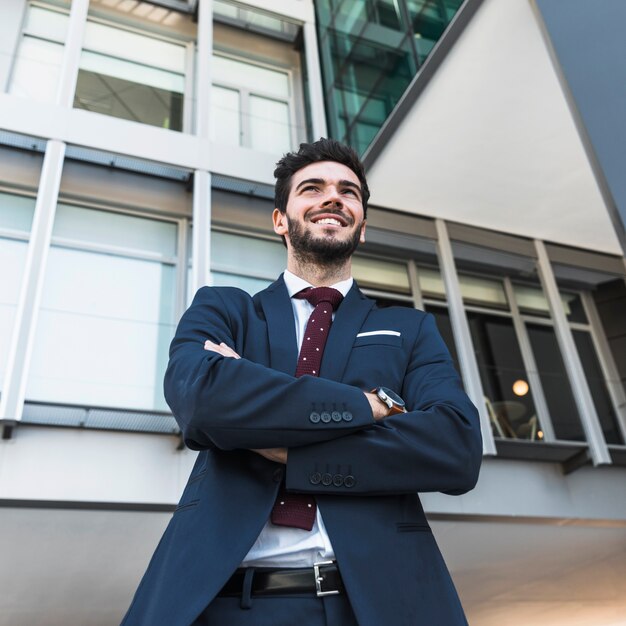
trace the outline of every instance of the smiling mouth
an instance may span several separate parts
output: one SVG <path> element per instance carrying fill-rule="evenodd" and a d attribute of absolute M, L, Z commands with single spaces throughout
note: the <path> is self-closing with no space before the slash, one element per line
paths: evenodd
<path fill-rule="evenodd" d="M 345 219 L 329 215 L 328 214 L 315 217 L 311 220 L 312 223 L 320 225 L 325 225 L 339 227 L 345 227 L 348 225 Z"/>

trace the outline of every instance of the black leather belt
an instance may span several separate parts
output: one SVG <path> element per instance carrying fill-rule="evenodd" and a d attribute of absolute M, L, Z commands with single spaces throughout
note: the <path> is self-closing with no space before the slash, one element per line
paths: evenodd
<path fill-rule="evenodd" d="M 336 562 L 332 561 L 326 561 L 315 564 L 312 568 L 294 569 L 268 569 L 260 568 L 254 570 L 251 589 L 253 595 L 259 596 L 314 593 L 319 597 L 338 594 L 344 592 L 344 586 Z M 227 582 L 218 594 L 220 596 L 238 596 L 242 594 L 246 572 L 246 568 L 239 568 Z"/>

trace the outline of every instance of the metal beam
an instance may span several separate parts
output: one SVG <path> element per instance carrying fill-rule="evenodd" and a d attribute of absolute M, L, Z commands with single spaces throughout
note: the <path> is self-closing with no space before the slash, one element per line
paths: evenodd
<path fill-rule="evenodd" d="M 212 78 L 211 74 L 213 50 L 213 0 L 199 0 L 198 9 L 198 23 L 197 34 L 198 44 L 196 71 L 195 135 L 206 140 L 210 140 L 210 105 Z"/>
<path fill-rule="evenodd" d="M 193 202 L 192 245 L 192 294 L 202 287 L 212 283 L 210 274 L 211 252 L 211 175 L 208 171 L 197 170 L 194 175 Z"/>
<path fill-rule="evenodd" d="M 497 452 L 485 401 L 483 388 L 474 351 L 468 322 L 465 312 L 451 244 L 449 239 L 445 222 L 437 218 L 435 222 L 438 236 L 437 246 L 440 268 L 445 287 L 450 319 L 462 375 L 468 395 L 479 411 L 483 443 L 483 454 L 496 456 Z"/>
<path fill-rule="evenodd" d="M 308 94 L 310 107 L 311 121 L 311 126 L 313 135 L 312 140 L 316 140 L 322 137 L 327 137 L 327 125 L 323 92 L 323 84 L 320 65 L 318 43 L 315 23 L 309 22 L 305 22 L 303 26 L 304 48 L 308 79 Z"/>
<path fill-rule="evenodd" d="M 89 6 L 89 0 L 72 0 L 60 74 L 56 97 L 56 104 L 72 108 L 74 98 L 83 43 Z"/>
<path fill-rule="evenodd" d="M 3 391 L 0 401 L 0 421 L 17 422 L 22 416 L 28 372 L 32 354 L 50 244 L 59 190 L 65 151 L 65 144 L 57 140 L 50 140 L 47 144 L 39 183 L 38 192 L 23 276 L 23 282 L 17 307 Z"/>
<path fill-rule="evenodd" d="M 594 465 L 611 464 L 611 457 L 606 444 L 580 358 L 576 349 L 572 333 L 569 325 L 549 258 L 543 241 L 535 240 L 535 245 L 537 252 L 539 277 L 550 308 L 556 335 L 581 421 L 590 449 L 591 457 Z"/>

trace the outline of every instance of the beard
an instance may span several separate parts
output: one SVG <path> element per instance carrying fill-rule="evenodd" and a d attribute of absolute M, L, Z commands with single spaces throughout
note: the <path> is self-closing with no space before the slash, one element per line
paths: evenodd
<path fill-rule="evenodd" d="M 352 237 L 344 240 L 339 240 L 332 236 L 314 237 L 311 232 L 305 230 L 303 224 L 292 220 L 287 216 L 289 238 L 293 252 L 298 261 L 305 264 L 316 264 L 328 267 L 342 264 L 353 255 L 360 242 L 361 222 L 356 229 Z"/>

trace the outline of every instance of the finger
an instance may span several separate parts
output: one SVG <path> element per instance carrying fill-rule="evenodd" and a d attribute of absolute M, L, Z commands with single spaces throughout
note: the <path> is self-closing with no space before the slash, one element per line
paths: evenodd
<path fill-rule="evenodd" d="M 226 344 L 223 341 L 220 345 L 226 355 L 237 359 L 241 358 L 238 353 L 237 353 L 231 348 Z"/>

